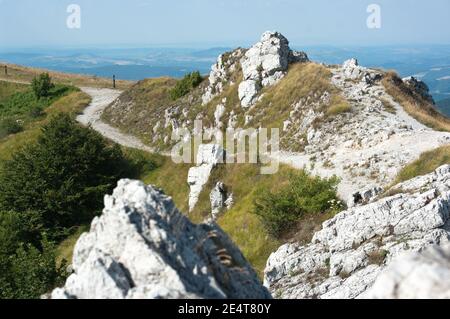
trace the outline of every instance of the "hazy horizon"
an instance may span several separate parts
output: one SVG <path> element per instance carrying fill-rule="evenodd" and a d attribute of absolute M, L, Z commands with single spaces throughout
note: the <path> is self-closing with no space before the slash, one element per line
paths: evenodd
<path fill-rule="evenodd" d="M 434 0 L 426 3 L 418 0 L 339 0 L 269 0 L 265 1 L 255 0 L 189 0 L 126 0 L 57 0 L 0 0 L 0 42 L 2 48 L 76 48 L 115 47 L 119 48 L 167 46 L 207 47 L 226 46 L 224 47 L 247 46 L 257 41 L 262 33 L 267 30 L 276 30 L 281 32 L 296 46 L 326 45 L 333 46 L 375 46 L 431 44 L 436 45 L 450 45 L 450 21 L 447 16 L 450 11 L 450 0 Z M 366 22 L 370 14 L 366 11 L 370 4 L 377 4 L 381 9 L 380 15 L 381 21 L 380 28 L 369 28 Z M 80 28 L 70 29 L 67 25 L 67 20 L 70 15 L 67 11 L 69 4 L 77 4 L 80 8 Z"/>

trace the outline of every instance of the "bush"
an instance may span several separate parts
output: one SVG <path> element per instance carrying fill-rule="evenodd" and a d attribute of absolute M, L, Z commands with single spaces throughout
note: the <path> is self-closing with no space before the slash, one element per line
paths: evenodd
<path fill-rule="evenodd" d="M 56 286 L 61 284 L 65 277 L 65 270 L 66 264 L 64 260 L 59 267 L 56 266 L 55 247 L 43 236 L 39 232 L 39 224 L 36 222 L 34 213 L 19 214 L 15 212 L 0 212 L 0 299 L 9 298 L 37 298 Z"/>
<path fill-rule="evenodd" d="M 53 85 L 51 81 L 51 78 L 48 73 L 43 73 L 36 77 L 32 80 L 32 88 L 35 95 L 37 99 L 40 99 L 44 97 L 48 97 L 51 89 L 53 88 Z"/>
<path fill-rule="evenodd" d="M 21 132 L 23 129 L 22 125 L 16 120 L 12 118 L 6 118 L 0 121 L 0 138 L 2 138 L 11 134 L 15 134 Z"/>
<path fill-rule="evenodd" d="M 337 196 L 336 191 L 339 180 L 335 177 L 328 179 L 322 179 L 319 177 L 312 177 L 303 171 L 296 173 L 292 173 L 288 175 L 288 183 L 275 191 L 267 187 L 263 187 L 257 191 L 253 209 L 254 213 L 260 217 L 264 226 L 270 234 L 278 238 L 290 230 L 301 218 L 307 214 L 317 214 L 329 212 L 331 210 L 339 210 L 341 206 Z"/>
<path fill-rule="evenodd" d="M 41 135 L 35 144 L 30 145 L 13 155 L 12 159 L 5 162 L 0 172 L 0 209 L 7 211 L 11 210 L 20 212 L 33 211 L 37 213 L 45 229 L 49 230 L 49 235 L 54 239 L 58 239 L 65 235 L 65 231 L 70 227 L 88 222 L 101 211 L 103 196 L 114 188 L 118 179 L 123 178 L 128 166 L 119 146 L 110 147 L 98 133 L 78 125 L 68 115 L 60 114 L 43 127 Z"/>
<path fill-rule="evenodd" d="M 198 71 L 196 71 L 185 75 L 183 79 L 177 82 L 176 86 L 171 90 L 170 91 L 170 95 L 173 100 L 177 100 L 177 99 L 182 97 L 189 93 L 192 89 L 197 87 L 203 80 L 203 79 Z"/>

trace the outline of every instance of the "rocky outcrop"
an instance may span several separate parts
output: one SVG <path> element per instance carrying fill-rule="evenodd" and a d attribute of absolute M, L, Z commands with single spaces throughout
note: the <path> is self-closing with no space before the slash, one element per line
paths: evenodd
<path fill-rule="evenodd" d="M 218 182 L 212 190 L 210 194 L 211 209 L 212 219 L 217 220 L 219 214 L 226 209 L 230 209 L 233 204 L 233 194 L 228 192 L 226 185 L 222 182 Z"/>
<path fill-rule="evenodd" d="M 312 174 L 326 177 L 337 175 L 342 179 L 337 190 L 341 198 L 348 199 L 350 195 L 360 192 L 369 185 L 377 185 L 383 188 L 388 187 L 406 164 L 415 161 L 424 153 L 450 143 L 450 134 L 446 132 L 437 132 L 425 126 L 407 114 L 401 105 L 387 93 L 380 79 L 384 76 L 380 71 L 360 66 L 356 59 L 351 59 L 338 66 L 330 67 L 331 82 L 339 91 L 348 107 L 346 111 L 333 116 L 328 116 L 325 121 L 323 111 L 329 106 L 330 94 L 324 94 L 317 99 L 324 102 L 316 103 L 303 99 L 294 105 L 287 129 L 282 135 L 294 136 L 287 145 L 295 145 L 305 141 L 304 146 L 297 154 L 285 151 L 280 156 L 281 162 L 299 168 L 310 168 Z"/>
<path fill-rule="evenodd" d="M 230 80 L 230 74 L 236 71 L 239 67 L 239 62 L 243 55 L 245 51 L 242 49 L 237 49 L 230 53 L 224 54 L 219 56 L 216 63 L 211 67 L 211 71 L 209 77 L 209 84 L 202 96 L 202 102 L 204 106 L 211 101 L 215 96 L 219 95 L 223 92 L 224 87 Z"/>
<path fill-rule="evenodd" d="M 359 298 L 371 287 L 382 270 L 394 259 L 405 251 L 420 251 L 431 245 L 440 245 L 450 242 L 450 165 L 445 165 L 430 174 L 412 179 L 391 189 L 396 195 L 379 199 L 367 205 L 348 209 L 323 224 L 323 229 L 315 234 L 311 244 L 304 246 L 297 244 L 288 244 L 283 246 L 269 258 L 265 272 L 265 283 L 275 296 L 283 298 Z"/>
<path fill-rule="evenodd" d="M 190 187 L 189 202 L 189 208 L 191 212 L 194 209 L 198 201 L 198 199 L 203 189 L 204 185 L 208 182 L 211 172 L 216 165 L 224 162 L 225 152 L 220 145 L 212 144 L 201 144 L 198 150 L 196 166 L 191 168 L 188 173 L 188 179 L 187 181 Z"/>
<path fill-rule="evenodd" d="M 257 276 L 241 253 L 216 224 L 205 224 L 195 225 L 177 210 L 171 198 L 164 195 L 161 191 L 137 181 L 121 180 L 111 196 L 106 196 L 103 214 L 93 220 L 90 231 L 82 235 L 75 246 L 73 257 L 73 274 L 68 278 L 64 287 L 56 289 L 52 292 L 52 298 L 102 299 L 107 298 L 121 299 L 174 298 L 270 298 L 270 294 L 260 283 Z"/>
<path fill-rule="evenodd" d="M 420 96 L 425 100 L 434 105 L 436 103 L 435 102 L 432 96 L 429 91 L 429 88 L 426 83 L 416 78 L 411 76 L 411 77 L 404 78 L 403 81 L 407 87 Z"/>
<path fill-rule="evenodd" d="M 243 107 L 248 107 L 252 105 L 257 101 L 258 95 L 262 88 L 277 83 L 280 79 L 284 77 L 290 63 L 309 61 L 307 55 L 302 52 L 294 52 L 290 49 L 288 40 L 281 34 L 277 32 L 265 32 L 260 41 L 247 51 L 241 61 L 243 76 L 243 81 L 239 86 L 239 98 Z"/>
<path fill-rule="evenodd" d="M 372 288 L 364 296 L 364 298 L 381 299 L 450 299 L 450 246 L 441 247 L 437 246 L 433 246 L 419 253 L 412 253 L 406 254 L 400 257 L 390 265 L 380 274 Z"/>

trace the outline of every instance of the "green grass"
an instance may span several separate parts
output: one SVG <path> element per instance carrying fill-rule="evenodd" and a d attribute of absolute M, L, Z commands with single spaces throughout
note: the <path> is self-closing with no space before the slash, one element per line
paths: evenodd
<path fill-rule="evenodd" d="M 71 86 L 56 85 L 49 91 L 49 97 L 38 99 L 36 97 L 30 86 L 26 89 L 22 87 L 19 88 L 18 92 L 12 94 L 7 97 L 0 100 L 0 117 L 13 116 L 19 118 L 28 117 L 30 112 L 37 108 L 41 109 L 43 110 L 62 97 L 74 92 L 79 91 L 79 89 Z M 10 87 L 11 83 L 0 82 L 0 87 L 5 85 Z"/>
<path fill-rule="evenodd" d="M 10 98 L 15 94 L 29 90 L 30 86 L 25 84 L 14 83 L 10 82 L 2 81 L 0 79 L 0 105 L 4 104 Z"/>
<path fill-rule="evenodd" d="M 83 226 L 76 227 L 73 233 L 63 241 L 59 244 L 56 250 L 57 260 L 56 260 L 58 265 L 59 265 L 65 260 L 70 264 L 72 260 L 73 253 L 74 247 L 79 238 L 82 234 L 83 233 L 89 230 L 89 226 L 87 225 L 81 225 Z"/>
<path fill-rule="evenodd" d="M 393 185 L 409 180 L 415 177 L 425 175 L 431 173 L 439 167 L 446 164 L 450 164 L 450 146 L 444 146 L 439 148 L 422 154 L 419 159 L 411 163 L 401 170 L 396 179 Z"/>
<path fill-rule="evenodd" d="M 34 142 L 37 138 L 41 131 L 41 127 L 48 122 L 48 119 L 61 112 L 72 114 L 74 116 L 82 111 L 90 102 L 90 97 L 82 92 L 73 92 L 56 101 L 46 109 L 45 109 L 43 117 L 35 121 L 27 123 L 24 128 L 24 131 L 17 134 L 7 136 L 6 138 L 0 139 L 0 162 L 6 159 L 10 159 L 13 153 L 28 143 Z"/>

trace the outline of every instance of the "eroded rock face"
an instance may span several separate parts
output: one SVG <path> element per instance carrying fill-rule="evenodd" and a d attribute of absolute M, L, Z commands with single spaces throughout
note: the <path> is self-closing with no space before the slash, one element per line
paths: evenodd
<path fill-rule="evenodd" d="M 433 104 L 435 104 L 435 102 L 432 96 L 429 91 L 429 88 L 426 83 L 414 77 L 408 77 L 403 79 L 403 81 L 406 85 L 409 88 L 414 92 L 418 94 L 423 98 L 429 102 Z"/>
<path fill-rule="evenodd" d="M 229 81 L 230 74 L 236 71 L 239 66 L 239 62 L 243 55 L 245 51 L 242 49 L 237 49 L 232 52 L 227 54 L 223 54 L 218 57 L 217 61 L 211 68 L 209 79 L 209 84 L 202 96 L 202 102 L 204 106 L 211 101 L 214 97 L 222 93 L 224 87 Z"/>
<path fill-rule="evenodd" d="M 191 212 L 194 209 L 198 201 L 198 199 L 205 184 L 207 183 L 210 176 L 211 172 L 216 165 L 224 162 L 225 152 L 220 145 L 212 144 L 201 144 L 198 150 L 197 157 L 197 165 L 189 170 L 188 175 L 188 183 L 190 187 L 189 202 L 189 208 Z"/>
<path fill-rule="evenodd" d="M 323 229 L 315 234 L 311 244 L 303 247 L 297 244 L 288 244 L 283 246 L 269 258 L 265 272 L 265 283 L 276 297 L 285 298 L 360 298 L 373 284 L 385 266 L 401 254 L 407 251 L 417 252 L 432 245 L 441 245 L 450 242 L 450 165 L 445 165 L 430 174 L 416 178 L 396 186 L 392 189 L 397 195 L 379 199 L 367 205 L 348 209 L 323 224 Z"/>
<path fill-rule="evenodd" d="M 277 32 L 265 32 L 260 41 L 247 51 L 241 61 L 243 76 L 243 81 L 239 87 L 239 96 L 242 107 L 248 107 L 254 104 L 257 100 L 260 90 L 264 87 L 272 85 L 278 82 L 285 74 L 290 63 L 309 61 L 307 55 L 303 52 L 294 52 L 290 49 L 288 40 L 281 34 Z"/>
<path fill-rule="evenodd" d="M 160 191 L 137 181 L 121 180 L 111 196 L 105 196 L 105 208 L 102 215 L 93 220 L 90 231 L 82 235 L 75 246 L 73 258 L 74 273 L 68 279 L 64 287 L 53 291 L 52 298 L 74 298 L 87 299 L 112 298 L 270 298 L 270 294 L 259 282 L 257 276 L 240 252 L 216 224 L 206 224 L 194 225 L 176 209 L 172 200 Z"/>
<path fill-rule="evenodd" d="M 446 245 L 445 247 L 433 246 L 419 253 L 409 253 L 400 257 L 390 265 L 380 275 L 373 286 L 364 296 L 364 298 L 381 299 L 450 299 L 450 246 Z"/>

